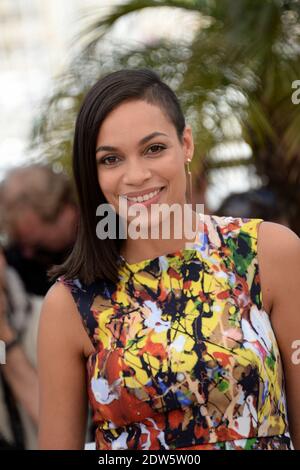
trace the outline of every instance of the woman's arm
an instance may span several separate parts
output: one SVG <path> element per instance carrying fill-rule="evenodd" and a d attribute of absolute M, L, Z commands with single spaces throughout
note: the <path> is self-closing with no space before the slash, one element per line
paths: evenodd
<path fill-rule="evenodd" d="M 289 424 L 292 441 L 295 448 L 300 450 L 300 359 L 300 352 L 296 354 L 295 347 L 300 345 L 300 239 L 289 229 L 278 224 L 265 222 L 260 225 L 258 243 L 258 255 L 261 268 L 261 278 L 263 289 L 266 297 L 270 295 L 272 305 L 270 315 L 271 322 L 276 336 L 281 354 L 286 382 L 286 388 Z"/>
<path fill-rule="evenodd" d="M 86 357 L 92 344 L 83 326 L 73 298 L 64 285 L 57 283 L 48 292 L 43 303 L 39 327 L 38 342 L 38 369 L 40 400 L 39 419 L 39 449 L 84 449 L 87 415 L 86 362 Z"/>

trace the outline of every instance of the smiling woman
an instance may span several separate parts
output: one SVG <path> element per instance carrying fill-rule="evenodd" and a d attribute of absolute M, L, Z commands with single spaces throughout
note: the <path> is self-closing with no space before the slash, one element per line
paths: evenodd
<path fill-rule="evenodd" d="M 295 447 L 300 448 L 300 374 L 292 355 L 292 346 L 300 336 L 299 310 L 300 242 L 296 235 L 284 227 L 257 219 L 219 217 L 191 211 L 191 222 L 196 228 L 194 237 L 174 237 L 175 218 L 170 217 L 170 237 L 110 238 L 103 240 L 97 237 L 97 208 L 108 203 L 116 213 L 116 233 L 123 222 L 122 201 L 127 203 L 130 224 L 131 209 L 137 206 L 148 212 L 156 205 L 185 209 L 187 187 L 185 165 L 193 156 L 193 139 L 191 129 L 186 124 L 176 96 L 151 70 L 121 70 L 99 80 L 85 97 L 76 124 L 74 143 L 73 166 L 80 206 L 80 221 L 74 249 L 65 263 L 51 272 L 59 278 L 44 300 L 39 332 L 40 421 L 39 438 L 41 448 L 81 449 L 84 445 L 87 404 L 88 399 L 94 414 L 96 448 L 100 450 L 135 449 L 191 449 L 195 450 L 244 449 L 292 449 L 291 435 Z"/>

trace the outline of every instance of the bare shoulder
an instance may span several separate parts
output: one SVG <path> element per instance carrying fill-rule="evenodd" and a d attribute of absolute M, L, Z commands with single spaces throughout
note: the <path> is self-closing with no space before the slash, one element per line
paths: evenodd
<path fill-rule="evenodd" d="M 300 260 L 300 239 L 292 230 L 287 227 L 277 223 L 269 222 L 262 222 L 259 227 L 258 234 L 258 259 L 260 267 L 261 281 L 264 303 L 269 314 L 279 294 L 282 298 L 282 292 L 292 279 L 292 283 L 299 276 Z"/>
<path fill-rule="evenodd" d="M 61 282 L 56 282 L 48 291 L 43 301 L 41 313 L 41 322 L 46 323 L 48 327 L 61 325 L 61 328 L 66 327 L 70 328 L 74 327 L 74 320 L 77 324 L 77 319 L 76 308 L 75 304 L 72 299 L 71 295 L 66 288 Z"/>
<path fill-rule="evenodd" d="M 284 246 L 281 248 L 287 248 L 290 246 L 285 246 L 291 244 L 295 249 L 299 248 L 300 240 L 296 233 L 289 228 L 281 224 L 273 222 L 269 222 L 263 221 L 260 225 L 259 232 L 259 236 L 262 241 L 269 241 L 267 242 L 276 247 L 281 241 Z"/>
<path fill-rule="evenodd" d="M 62 283 L 63 282 L 55 282 L 50 288 L 44 298 L 43 305 L 44 307 L 51 308 L 55 307 L 59 309 L 60 310 L 66 306 L 70 306 L 72 304 L 71 299 L 71 297 L 66 288 Z"/>
<path fill-rule="evenodd" d="M 288 260 L 289 261 L 294 257 L 300 256 L 300 239 L 291 229 L 281 224 L 270 222 L 261 222 L 258 233 L 258 249 L 260 249 L 262 257 L 270 258 L 272 262 Z"/>
<path fill-rule="evenodd" d="M 48 291 L 44 299 L 42 306 L 39 329 L 40 336 L 45 331 L 47 331 L 47 336 L 52 335 L 63 334 L 65 343 L 73 346 L 86 357 L 94 350 L 94 348 L 86 332 L 76 305 L 70 292 L 66 286 L 61 282 L 56 282 Z"/>

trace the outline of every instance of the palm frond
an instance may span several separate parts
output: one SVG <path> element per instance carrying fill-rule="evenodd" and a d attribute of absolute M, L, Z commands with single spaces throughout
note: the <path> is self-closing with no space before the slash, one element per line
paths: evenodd
<path fill-rule="evenodd" d="M 81 33 L 75 38 L 79 41 L 83 41 L 87 44 L 84 49 L 85 52 L 90 51 L 105 35 L 115 25 L 117 21 L 131 14 L 140 12 L 145 9 L 154 8 L 156 9 L 164 7 L 183 9 L 187 11 L 208 13 L 210 10 L 211 0 L 133 0 L 120 5 L 113 7 L 112 11 L 103 18 L 90 21 L 89 25 L 85 27 Z"/>

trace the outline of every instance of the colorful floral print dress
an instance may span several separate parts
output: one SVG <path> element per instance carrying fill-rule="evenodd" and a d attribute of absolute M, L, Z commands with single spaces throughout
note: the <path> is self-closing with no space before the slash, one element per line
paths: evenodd
<path fill-rule="evenodd" d="M 71 292 L 95 349 L 87 361 L 88 393 L 96 427 L 95 442 L 98 450 L 117 449 L 288 449 L 292 448 L 288 427 L 283 371 L 279 351 L 269 318 L 263 306 L 257 251 L 257 233 L 260 220 L 201 215 L 203 224 L 194 243 L 177 252 L 132 264 L 120 263 L 118 283 L 99 281 L 87 286 L 76 280 L 59 279 Z"/>

